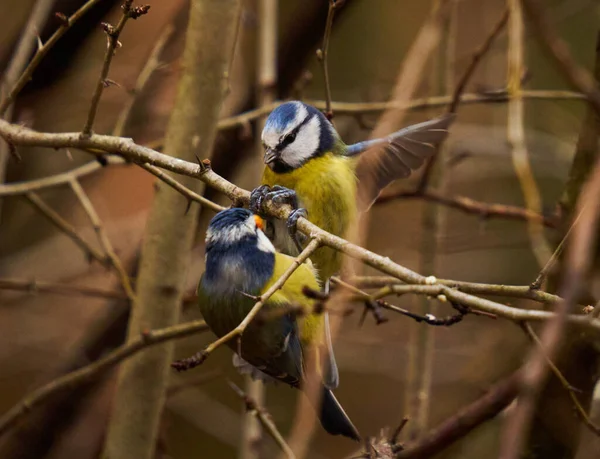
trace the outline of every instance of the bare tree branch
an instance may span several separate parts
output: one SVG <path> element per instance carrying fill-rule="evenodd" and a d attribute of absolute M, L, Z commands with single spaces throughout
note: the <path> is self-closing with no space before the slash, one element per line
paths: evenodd
<path fill-rule="evenodd" d="M 97 4 L 101 0 L 90 0 L 83 5 L 71 16 L 67 17 L 61 13 L 54 14 L 61 23 L 57 30 L 37 51 L 32 59 L 11 89 L 7 96 L 0 102 L 0 116 L 4 114 L 9 106 L 14 102 L 18 94 L 32 77 L 35 70 L 42 60 L 61 37 L 68 31 L 70 27 Z"/>
<path fill-rule="evenodd" d="M 244 403 L 248 414 L 256 417 L 265 429 L 289 459 L 295 459 L 295 456 L 293 452 L 290 448 L 272 420 L 270 414 L 262 407 L 258 405 L 254 399 L 250 397 L 234 384 L 230 381 L 229 385 L 236 393 Z"/>
<path fill-rule="evenodd" d="M 63 376 L 33 391 L 7 412 L 0 417 L 0 436 L 3 435 L 30 411 L 46 401 L 59 392 L 70 390 L 95 378 L 115 365 L 149 347 L 171 340 L 188 336 L 208 330 L 206 323 L 200 320 L 172 326 L 163 329 L 142 331 L 137 337 L 104 357 L 90 364 Z"/>

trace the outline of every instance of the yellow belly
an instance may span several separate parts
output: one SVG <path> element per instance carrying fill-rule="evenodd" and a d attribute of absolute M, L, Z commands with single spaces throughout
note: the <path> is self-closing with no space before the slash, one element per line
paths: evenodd
<path fill-rule="evenodd" d="M 356 220 L 356 189 L 357 183 L 354 171 L 354 165 L 351 159 L 335 155 L 330 152 L 320 157 L 312 159 L 298 169 L 287 173 L 277 174 L 267 167 L 264 172 L 262 183 L 270 186 L 278 185 L 295 190 L 299 201 L 299 205 L 307 210 L 309 220 L 326 231 L 341 237 L 345 237 L 351 224 Z M 329 248 L 322 248 L 315 252 L 311 258 L 319 272 L 319 276 L 323 281 L 339 271 L 341 264 L 341 254 Z M 285 233 L 285 225 L 277 224 L 275 228 L 276 234 L 274 242 L 278 250 L 291 255 L 296 255 L 291 239 Z"/>

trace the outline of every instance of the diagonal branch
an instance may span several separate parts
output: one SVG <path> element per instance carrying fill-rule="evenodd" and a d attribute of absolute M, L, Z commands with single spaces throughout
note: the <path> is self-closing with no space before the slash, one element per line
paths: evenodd
<path fill-rule="evenodd" d="M 588 416 L 588 414 L 579 401 L 572 386 L 560 370 L 548 356 L 543 349 L 542 344 L 539 338 L 532 328 L 528 323 L 523 323 L 522 328 L 528 336 L 541 350 L 544 354 L 548 365 L 556 377 L 568 393 L 572 401 L 577 415 L 585 426 L 594 434 L 600 436 L 600 428 L 595 425 Z"/>
<path fill-rule="evenodd" d="M 106 256 L 94 248 L 77 232 L 73 226 L 64 219 L 45 202 L 41 199 L 37 193 L 33 192 L 27 192 L 25 196 L 36 209 L 70 238 L 82 249 L 89 259 L 94 259 L 98 261 L 103 265 L 107 265 L 109 261 Z"/>
<path fill-rule="evenodd" d="M 0 436 L 4 434 L 32 409 L 45 402 L 57 393 L 74 388 L 82 384 L 92 381 L 101 374 L 126 359 L 149 347 L 171 340 L 188 336 L 208 330 L 208 327 L 204 321 L 198 320 L 161 329 L 144 331 L 136 338 L 116 349 L 102 358 L 90 364 L 50 382 L 32 392 L 0 417 Z"/>
<path fill-rule="evenodd" d="M 272 420 L 270 414 L 262 407 L 257 404 L 255 400 L 250 397 L 237 386 L 233 383 L 229 382 L 230 386 L 244 403 L 247 412 L 257 417 L 261 424 L 281 449 L 287 458 L 292 459 L 296 457 L 291 449 L 281 434 Z"/>
<path fill-rule="evenodd" d="M 77 179 L 73 179 L 69 182 L 72 189 L 92 224 L 93 228 L 97 235 L 99 241 L 111 265 L 119 276 L 123 288 L 130 300 L 133 300 L 135 294 L 133 290 L 129 276 L 124 267 L 120 259 L 117 255 L 107 235 L 103 225 L 92 203 Z"/>
<path fill-rule="evenodd" d="M 54 34 L 50 37 L 46 43 L 39 47 L 36 53 L 30 62 L 11 89 L 9 93 L 0 103 L 0 115 L 3 115 L 7 109 L 15 100 L 18 94 L 32 77 L 35 70 L 40 63 L 50 50 L 63 35 L 69 30 L 72 25 L 96 5 L 101 0 L 89 0 L 77 10 L 74 14 L 69 17 L 64 16 L 61 12 L 54 15 L 61 21 L 61 25 Z"/>

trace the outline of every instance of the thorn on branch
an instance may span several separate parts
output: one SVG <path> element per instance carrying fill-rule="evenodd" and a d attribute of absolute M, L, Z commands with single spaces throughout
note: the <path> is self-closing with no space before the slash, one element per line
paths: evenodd
<path fill-rule="evenodd" d="M 108 36 L 112 38 L 116 38 L 118 36 L 116 33 L 116 28 L 109 23 L 105 22 L 101 22 L 100 25 L 102 29 Z"/>
<path fill-rule="evenodd" d="M 398 442 L 399 437 L 402 431 L 408 422 L 409 418 L 405 416 L 401 421 L 392 434 L 389 439 L 389 443 L 395 446 Z"/>
<path fill-rule="evenodd" d="M 201 160 L 196 154 L 196 159 L 199 166 L 199 171 L 198 175 L 201 175 L 211 168 L 211 162 L 209 159 L 205 159 Z"/>
<path fill-rule="evenodd" d="M 65 13 L 59 12 L 55 12 L 54 17 L 60 22 L 61 26 L 65 27 L 69 27 L 70 25 L 69 21 L 69 17 L 64 14 Z"/>
<path fill-rule="evenodd" d="M 103 84 L 104 88 L 106 88 L 110 86 L 116 86 L 120 88 L 122 87 L 120 84 L 113 80 L 108 78 L 107 78 L 103 80 Z"/>

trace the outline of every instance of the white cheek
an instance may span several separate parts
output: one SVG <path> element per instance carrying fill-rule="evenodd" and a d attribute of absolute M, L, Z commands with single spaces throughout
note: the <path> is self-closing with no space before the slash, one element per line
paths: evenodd
<path fill-rule="evenodd" d="M 314 155 L 318 148 L 320 141 L 320 126 L 319 119 L 315 116 L 304 126 L 299 131 L 294 142 L 287 147 L 282 153 L 282 158 L 284 162 L 293 168 L 298 167 Z"/>
<path fill-rule="evenodd" d="M 215 232 L 210 229 L 207 230 L 206 239 L 206 243 L 214 243 L 231 244 L 240 240 L 247 234 L 251 231 L 241 226 L 239 227 L 235 227 L 223 232 Z"/>
<path fill-rule="evenodd" d="M 258 243 L 257 245 L 258 249 L 264 252 L 271 253 L 275 252 L 275 248 L 271 242 L 262 231 L 258 231 L 257 233 L 258 237 Z"/>

